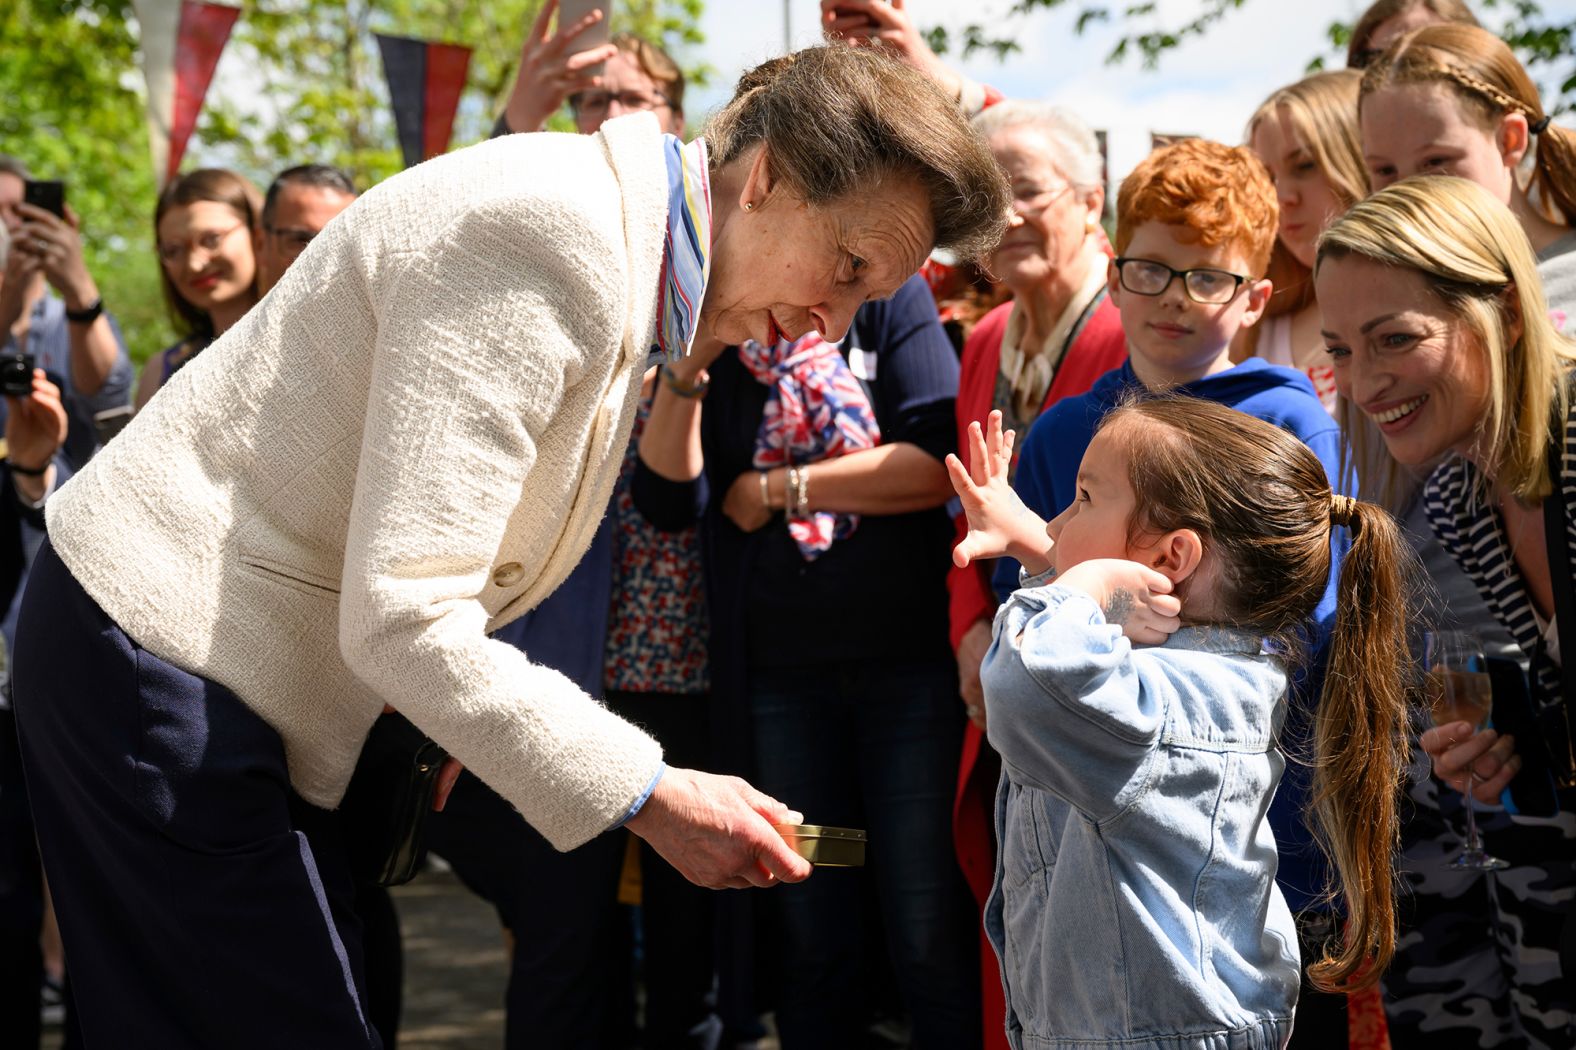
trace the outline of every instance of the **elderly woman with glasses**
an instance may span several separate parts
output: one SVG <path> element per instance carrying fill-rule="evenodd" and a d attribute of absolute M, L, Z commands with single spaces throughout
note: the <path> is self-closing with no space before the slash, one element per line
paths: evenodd
<path fill-rule="evenodd" d="M 355 924 L 343 921 L 347 865 L 324 811 L 338 805 L 368 729 L 388 703 L 475 773 L 562 850 L 623 824 L 697 884 L 741 888 L 804 879 L 810 869 L 771 825 L 803 819 L 742 781 L 666 765 L 659 744 L 514 647 L 487 636 L 535 607 L 578 563 L 606 507 L 622 462 L 648 362 L 682 359 L 695 339 L 774 342 L 813 331 L 840 340 L 861 303 L 893 295 L 938 245 L 972 258 L 1000 239 L 1009 194 L 989 154 L 933 83 L 889 57 L 847 49 L 808 49 L 765 66 L 692 144 L 664 134 L 649 113 L 609 120 L 595 136 L 508 135 L 416 167 L 367 192 L 322 232 L 262 303 L 187 367 L 49 504 L 49 533 L 22 611 L 14 682 L 19 730 L 47 872 L 58 899 L 87 1041 L 115 1042 L 130 1030 L 149 1045 L 376 1046 L 361 999 L 362 952 Z"/>

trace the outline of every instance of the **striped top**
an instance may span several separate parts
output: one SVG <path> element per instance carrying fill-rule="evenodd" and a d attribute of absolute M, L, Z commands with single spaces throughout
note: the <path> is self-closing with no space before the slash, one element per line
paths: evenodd
<path fill-rule="evenodd" d="M 663 146 L 669 181 L 668 225 L 664 245 L 663 277 L 659 291 L 658 318 L 658 345 L 652 349 L 670 362 L 686 356 L 694 337 L 703 295 L 710 274 L 711 208 L 707 149 L 703 138 L 686 145 L 674 135 L 663 135 Z"/>
<path fill-rule="evenodd" d="M 1475 465 L 1457 455 L 1433 472 L 1426 485 L 1424 495 L 1429 520 L 1444 549 L 1451 553 L 1533 665 L 1532 683 L 1538 702 L 1546 706 L 1560 701 L 1561 682 L 1559 669 L 1549 657 L 1535 609 L 1514 561 L 1498 515 L 1481 495 L 1482 478 Z M 1576 505 L 1576 410 L 1566 420 L 1564 447 L 1557 484 L 1562 485 L 1569 505 Z M 1567 521 L 1567 543 L 1576 561 L 1576 519 Z M 1554 586 L 1572 586 L 1571 581 L 1555 580 Z"/>

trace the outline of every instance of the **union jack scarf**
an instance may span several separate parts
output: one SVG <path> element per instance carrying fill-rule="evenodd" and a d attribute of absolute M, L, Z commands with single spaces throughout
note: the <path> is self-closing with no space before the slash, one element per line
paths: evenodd
<path fill-rule="evenodd" d="M 770 388 L 756 440 L 753 463 L 759 471 L 787 465 L 807 465 L 880 444 L 880 431 L 867 396 L 835 346 L 812 332 L 791 343 L 784 339 L 769 347 L 749 340 L 738 348 L 739 360 L 756 380 Z M 793 518 L 791 510 L 787 526 L 803 557 L 810 562 L 857 529 L 858 515 L 813 511 L 808 518 Z"/>

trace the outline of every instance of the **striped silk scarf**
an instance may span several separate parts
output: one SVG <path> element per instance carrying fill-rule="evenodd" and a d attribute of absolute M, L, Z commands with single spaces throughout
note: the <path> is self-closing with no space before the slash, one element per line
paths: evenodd
<path fill-rule="evenodd" d="M 788 465 L 807 465 L 880 444 L 880 432 L 868 398 L 836 347 L 813 332 L 792 343 L 785 340 L 768 347 L 750 340 L 738 348 L 739 360 L 757 381 L 771 388 L 757 434 L 753 465 L 760 471 Z M 857 529 L 858 515 L 815 511 L 805 518 L 794 517 L 789 507 L 788 528 L 804 559 L 812 561 Z"/>
<path fill-rule="evenodd" d="M 657 344 L 650 349 L 668 362 L 676 361 L 687 355 L 695 335 L 702 300 L 709 279 L 712 206 L 709 182 L 707 149 L 704 139 L 697 139 L 687 145 L 673 135 L 663 135 L 662 144 L 669 183 L 668 229 L 664 242 L 664 255 L 659 291 Z"/>

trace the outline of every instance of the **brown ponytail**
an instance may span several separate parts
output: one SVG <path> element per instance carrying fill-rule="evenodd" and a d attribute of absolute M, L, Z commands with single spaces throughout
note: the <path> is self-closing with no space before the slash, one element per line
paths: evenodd
<path fill-rule="evenodd" d="M 1393 955 L 1395 946 L 1394 854 L 1398 841 L 1398 800 L 1409 758 L 1408 716 L 1407 575 L 1413 558 L 1396 524 L 1380 506 L 1333 494 L 1324 467 L 1305 443 L 1279 427 L 1216 403 L 1178 396 L 1130 400 L 1106 416 L 1101 430 L 1116 426 L 1128 457 L 1128 480 L 1140 498 L 1129 536 L 1162 534 L 1185 527 L 1197 531 L 1219 568 L 1212 602 L 1222 623 L 1278 639 L 1281 651 L 1288 652 L 1323 598 L 1331 566 L 1332 530 L 1350 528 L 1354 540 L 1340 572 L 1336 618 L 1323 694 L 1315 715 L 1313 810 L 1321 841 L 1333 861 L 1349 924 L 1347 939 L 1339 952 L 1314 964 L 1309 976 L 1321 989 L 1346 990 L 1374 984 Z"/>
<path fill-rule="evenodd" d="M 1352 545 L 1340 572 L 1335 625 L 1323 690 L 1315 722 L 1315 756 L 1312 804 L 1322 842 L 1334 862 L 1347 923 L 1341 948 L 1308 968 L 1311 982 L 1324 991 L 1348 991 L 1376 984 L 1395 952 L 1394 855 L 1399 839 L 1398 795 L 1409 760 L 1408 704 L 1409 654 L 1406 638 L 1406 571 L 1411 553 L 1393 519 L 1376 504 L 1350 501 Z"/>
<path fill-rule="evenodd" d="M 1536 137 L 1537 158 L 1535 182 L 1544 201 L 1552 203 L 1563 215 L 1567 222 L 1576 222 L 1576 131 L 1550 123 Z"/>

